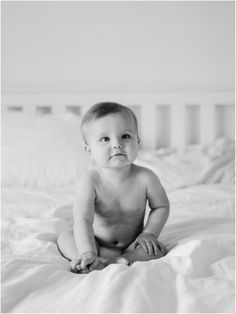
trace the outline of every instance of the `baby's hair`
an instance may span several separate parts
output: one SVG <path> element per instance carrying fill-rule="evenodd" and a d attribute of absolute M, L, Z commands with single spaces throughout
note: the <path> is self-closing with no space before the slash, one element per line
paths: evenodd
<path fill-rule="evenodd" d="M 108 115 L 110 114 L 117 113 L 123 113 L 127 114 L 132 117 L 135 123 L 135 126 L 138 131 L 138 124 L 137 119 L 134 113 L 129 107 L 113 102 L 101 102 L 94 105 L 87 111 L 83 117 L 81 124 L 81 129 L 83 138 L 86 143 L 85 132 L 85 126 L 89 124 L 91 122 Z"/>

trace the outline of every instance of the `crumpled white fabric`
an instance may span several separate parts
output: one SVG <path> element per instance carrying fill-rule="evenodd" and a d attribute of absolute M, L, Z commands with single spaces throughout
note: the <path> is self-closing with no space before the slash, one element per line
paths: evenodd
<path fill-rule="evenodd" d="M 135 164 L 149 168 L 157 174 L 166 190 L 171 191 L 177 189 L 204 183 L 235 183 L 235 142 L 224 138 L 221 138 L 214 142 L 204 145 L 198 145 L 188 146 L 180 151 L 176 151 L 175 149 L 163 149 L 151 151 L 140 151 Z"/>
<path fill-rule="evenodd" d="M 70 263 L 60 255 L 56 245 L 56 241 L 58 234 L 71 227 L 72 217 L 72 205 L 74 197 L 74 187 L 40 190 L 17 188 L 4 188 L 2 192 L 2 215 L 2 312 L 23 313 L 135 313 L 146 312 L 167 313 L 230 313 L 234 312 L 234 253 L 234 186 L 223 184 L 210 184 L 190 187 L 185 189 L 177 190 L 168 194 L 171 207 L 170 216 L 166 225 L 161 234 L 160 240 L 166 245 L 169 252 L 164 258 L 147 262 L 136 262 L 131 267 L 124 265 L 111 265 L 101 271 L 95 271 L 87 275 L 74 274 L 70 272 Z"/>

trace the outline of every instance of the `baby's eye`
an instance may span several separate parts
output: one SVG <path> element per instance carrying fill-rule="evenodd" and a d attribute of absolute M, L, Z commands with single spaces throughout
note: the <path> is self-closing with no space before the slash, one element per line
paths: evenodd
<path fill-rule="evenodd" d="M 128 134 L 123 134 L 122 137 L 122 139 L 128 139 L 132 137 Z"/>
<path fill-rule="evenodd" d="M 110 138 L 105 136 L 106 137 L 102 137 L 101 140 L 103 142 L 107 142 L 111 139 Z"/>

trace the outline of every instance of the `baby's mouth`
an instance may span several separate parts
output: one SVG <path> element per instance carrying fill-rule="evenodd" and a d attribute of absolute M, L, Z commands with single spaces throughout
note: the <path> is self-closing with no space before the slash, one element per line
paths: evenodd
<path fill-rule="evenodd" d="M 112 157 L 125 156 L 123 157 L 127 156 L 123 153 L 117 153 L 113 155 L 112 154 L 111 159 Z"/>

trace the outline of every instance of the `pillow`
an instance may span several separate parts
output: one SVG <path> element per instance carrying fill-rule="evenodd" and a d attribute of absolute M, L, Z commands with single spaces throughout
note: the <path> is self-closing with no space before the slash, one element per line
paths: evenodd
<path fill-rule="evenodd" d="M 23 113 L 6 113 L 2 118 L 2 182 L 3 186 L 15 186 L 44 187 L 53 186 L 57 187 L 74 183 L 81 172 L 86 162 L 86 154 L 83 147 L 83 143 L 80 131 L 80 118 L 72 113 L 67 113 L 61 116 L 45 115 L 31 115 Z"/>

